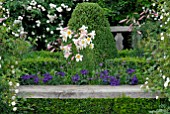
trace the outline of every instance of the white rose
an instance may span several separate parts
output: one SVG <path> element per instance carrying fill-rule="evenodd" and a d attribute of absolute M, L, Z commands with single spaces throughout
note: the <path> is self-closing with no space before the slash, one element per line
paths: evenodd
<path fill-rule="evenodd" d="M 11 104 L 13 105 L 11 106 L 15 106 L 16 104 L 14 100 Z"/>
<path fill-rule="evenodd" d="M 16 111 L 17 109 L 17 107 L 15 107 L 14 106 L 13 111 Z"/>

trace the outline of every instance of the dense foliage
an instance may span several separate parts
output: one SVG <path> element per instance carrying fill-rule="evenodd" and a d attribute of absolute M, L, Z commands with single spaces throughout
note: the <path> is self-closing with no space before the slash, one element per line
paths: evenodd
<path fill-rule="evenodd" d="M 12 2 L 9 0 L 3 0 L 4 2 L 3 1 L 4 12 L 6 12 L 7 13 L 2 16 L 7 16 L 11 18 L 12 18 L 13 23 L 18 26 L 21 26 L 19 30 L 11 31 L 14 36 L 18 38 L 19 37 L 25 38 L 34 44 L 35 49 L 39 50 L 44 49 L 46 49 L 47 45 L 51 42 L 55 41 L 58 37 L 59 36 L 59 32 L 57 28 L 62 26 L 62 27 L 67 25 L 68 21 L 70 18 L 73 10 L 76 6 L 79 2 L 80 3 L 84 2 L 84 0 L 52 0 L 48 0 L 44 2 L 44 0 L 21 0 L 23 1 L 13 0 Z M 106 0 L 88 0 L 88 2 L 98 3 L 103 9 L 105 14 L 109 20 L 111 26 L 115 26 L 118 25 L 118 22 L 123 19 L 127 17 L 138 17 L 140 16 L 132 13 L 137 12 L 143 11 L 142 10 L 142 6 L 149 7 L 150 5 L 150 1 L 144 0 L 133 0 L 129 1 L 123 0 L 114 1 Z"/>
<path fill-rule="evenodd" d="M 124 98 L 106 99 L 42 99 L 27 99 L 25 100 L 21 99 L 21 103 L 19 105 L 23 106 L 24 108 L 20 110 L 18 110 L 17 114 L 23 113 L 53 113 L 58 114 L 67 113 L 78 114 L 80 113 L 85 114 L 87 113 L 92 114 L 97 113 L 112 114 L 110 113 L 117 114 L 141 114 L 148 114 L 148 111 L 151 110 L 157 109 L 160 103 L 166 101 L 166 99 L 157 100 L 153 99 L 146 99 L 138 98 L 134 99 L 130 98 L 126 98 L 122 97 Z"/>

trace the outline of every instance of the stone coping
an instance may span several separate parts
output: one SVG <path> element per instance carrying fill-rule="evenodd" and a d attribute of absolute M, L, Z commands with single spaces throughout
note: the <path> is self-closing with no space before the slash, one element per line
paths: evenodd
<path fill-rule="evenodd" d="M 49 85 L 43 86 L 45 85 L 27 85 L 23 86 L 20 86 L 18 95 L 19 97 L 30 98 L 58 98 L 62 99 L 73 98 L 77 99 L 88 98 L 118 98 L 124 96 L 134 98 L 154 98 L 158 95 L 154 94 L 154 95 L 149 92 L 144 92 L 141 88 L 140 90 L 140 85 L 122 85 L 118 86 L 102 85 L 59 85 L 55 86 Z"/>

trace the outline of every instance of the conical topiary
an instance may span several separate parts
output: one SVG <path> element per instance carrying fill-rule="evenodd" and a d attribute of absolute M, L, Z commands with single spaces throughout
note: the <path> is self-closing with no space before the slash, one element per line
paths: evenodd
<path fill-rule="evenodd" d="M 93 66 L 93 68 L 101 62 L 103 62 L 107 59 L 114 58 L 117 54 L 117 50 L 116 48 L 114 39 L 112 34 L 110 30 L 110 26 L 108 21 L 104 14 L 104 12 L 102 8 L 96 3 L 89 3 L 85 2 L 87 3 L 81 3 L 77 5 L 72 14 L 71 18 L 68 23 L 69 28 L 70 28 L 75 31 L 78 31 L 81 26 L 84 25 L 88 27 L 88 32 L 90 32 L 93 30 L 95 30 L 96 35 L 94 40 L 93 41 L 94 45 L 94 49 L 92 50 L 87 49 L 83 50 L 83 61 L 80 63 L 77 64 L 81 64 L 81 67 L 91 70 Z"/>

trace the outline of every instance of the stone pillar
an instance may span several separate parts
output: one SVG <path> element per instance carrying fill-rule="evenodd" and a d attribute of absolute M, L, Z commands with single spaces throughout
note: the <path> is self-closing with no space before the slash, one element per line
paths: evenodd
<path fill-rule="evenodd" d="M 117 33 L 115 37 L 116 43 L 116 47 L 118 50 L 122 50 L 124 46 L 123 45 L 123 39 L 124 39 L 122 35 L 122 33 Z"/>

